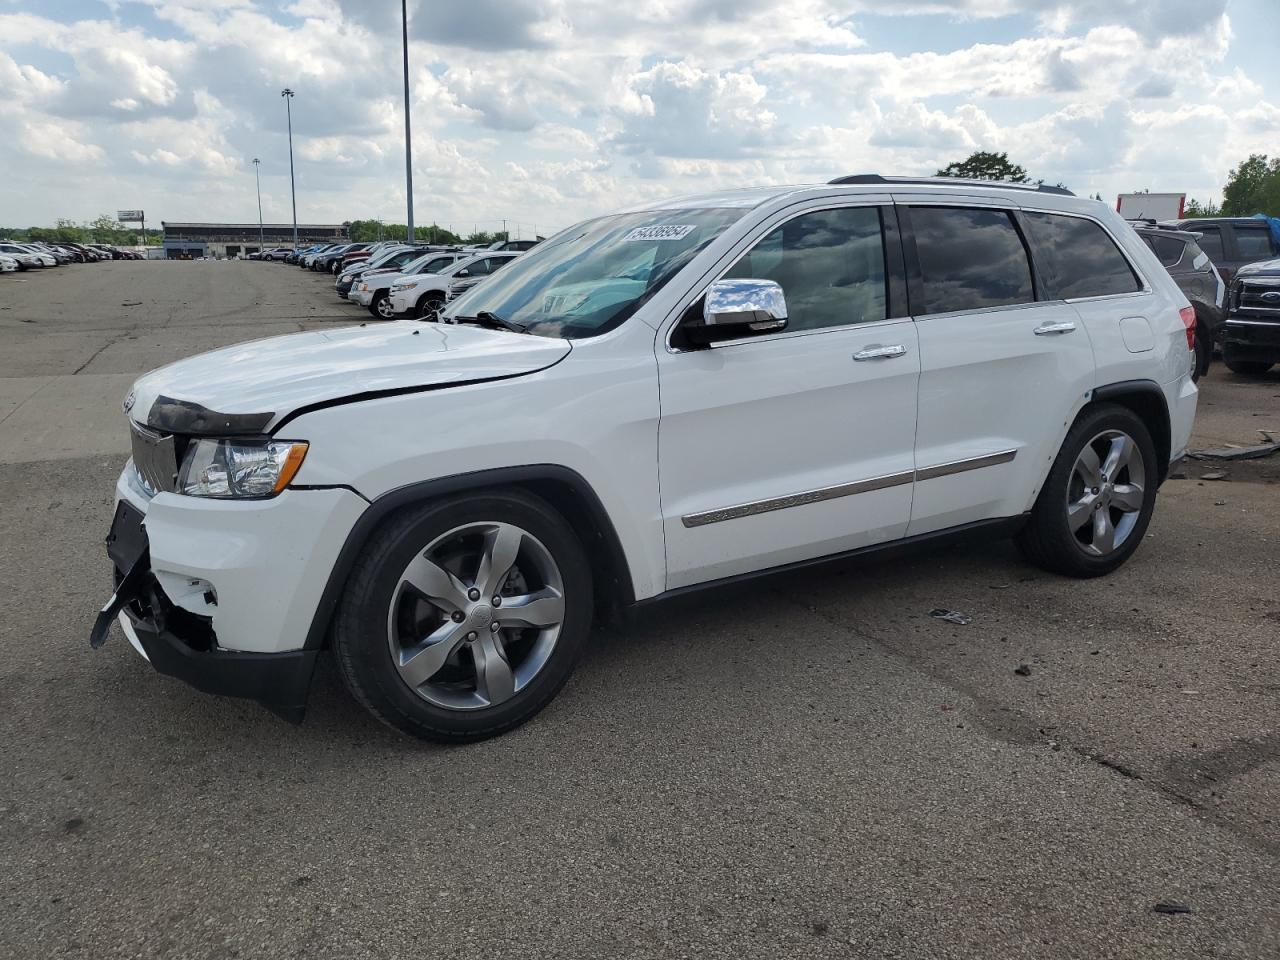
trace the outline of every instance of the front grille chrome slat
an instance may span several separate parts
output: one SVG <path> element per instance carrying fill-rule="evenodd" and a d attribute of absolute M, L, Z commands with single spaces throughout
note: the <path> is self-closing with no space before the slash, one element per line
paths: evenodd
<path fill-rule="evenodd" d="M 178 468 L 174 435 L 155 432 L 137 424 L 131 420 L 131 443 L 134 465 L 145 485 L 157 492 L 175 492 Z"/>

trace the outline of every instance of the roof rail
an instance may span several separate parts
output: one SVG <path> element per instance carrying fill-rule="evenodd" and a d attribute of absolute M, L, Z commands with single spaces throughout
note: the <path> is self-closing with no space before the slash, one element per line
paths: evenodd
<path fill-rule="evenodd" d="M 877 174 L 857 174 L 835 178 L 828 183 L 831 185 L 883 184 L 888 185 L 898 184 L 905 185 L 960 185 L 968 187 L 1003 189 L 1014 189 L 1065 196 L 1075 196 L 1074 192 L 1062 187 L 1040 184 L 944 177 L 887 177 Z"/>

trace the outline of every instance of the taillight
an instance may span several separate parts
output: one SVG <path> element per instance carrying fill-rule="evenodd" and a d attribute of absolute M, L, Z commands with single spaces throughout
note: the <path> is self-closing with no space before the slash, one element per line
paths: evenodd
<path fill-rule="evenodd" d="M 1179 314 L 1185 329 L 1188 350 L 1194 350 L 1196 338 L 1196 315 L 1193 307 L 1189 306 L 1180 309 Z"/>

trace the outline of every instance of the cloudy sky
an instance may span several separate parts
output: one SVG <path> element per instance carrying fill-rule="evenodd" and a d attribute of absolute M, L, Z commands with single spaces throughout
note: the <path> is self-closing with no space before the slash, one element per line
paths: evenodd
<path fill-rule="evenodd" d="M 1280 152 L 1280 71 L 1274 67 L 1280 0 L 588 0 L 410 0 L 416 221 L 495 229 L 505 216 L 526 236 L 643 199 L 746 184 L 820 181 L 852 171 L 927 174 L 975 149 L 1006 151 L 1037 177 L 1112 199 L 1118 191 L 1148 188 L 1219 198 L 1226 171 L 1250 152 Z M 404 222 L 404 189 L 400 27 L 398 0 L 0 0 L 0 225 L 45 225 L 62 216 L 80 221 L 117 208 L 145 207 L 149 220 L 256 221 L 252 158 L 260 157 L 266 219 L 289 220 L 288 158 L 281 87 L 292 87 L 300 221 L 325 223 L 374 216 Z"/>

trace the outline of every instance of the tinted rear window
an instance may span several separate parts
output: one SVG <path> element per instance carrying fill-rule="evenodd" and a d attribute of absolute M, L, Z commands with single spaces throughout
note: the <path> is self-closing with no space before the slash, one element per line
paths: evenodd
<path fill-rule="evenodd" d="M 1269 227 L 1235 226 L 1235 232 L 1237 246 L 1241 259 L 1260 259 L 1269 258 L 1273 255 L 1274 249 Z"/>
<path fill-rule="evenodd" d="M 1030 302 L 1035 300 L 1029 260 L 1024 244 L 1008 213 L 1004 211 L 972 208 L 912 207 L 909 212 L 923 281 L 924 302 L 917 315 L 993 307 Z"/>
<path fill-rule="evenodd" d="M 1125 257 L 1105 230 L 1093 221 L 1077 217 L 1045 213 L 1025 213 L 1025 218 L 1036 245 L 1038 265 L 1049 299 L 1070 299 L 1113 295 L 1138 291 L 1141 285 Z"/>

